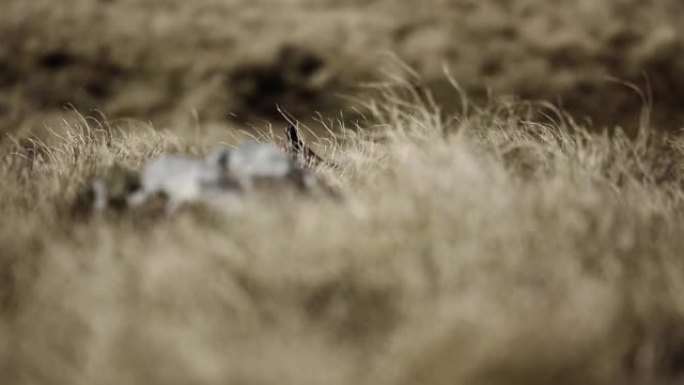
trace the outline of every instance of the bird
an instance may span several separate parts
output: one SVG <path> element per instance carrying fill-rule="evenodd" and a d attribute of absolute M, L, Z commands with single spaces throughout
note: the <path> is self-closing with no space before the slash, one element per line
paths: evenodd
<path fill-rule="evenodd" d="M 295 125 L 288 123 L 285 129 L 285 135 L 287 142 L 287 149 L 293 157 L 307 166 L 314 167 L 321 165 L 331 165 L 330 161 L 326 161 L 318 155 L 306 145 L 301 136 L 298 129 Z"/>

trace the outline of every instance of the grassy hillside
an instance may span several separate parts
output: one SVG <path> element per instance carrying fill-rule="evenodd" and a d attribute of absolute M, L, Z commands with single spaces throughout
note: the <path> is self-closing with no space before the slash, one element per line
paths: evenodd
<path fill-rule="evenodd" d="M 114 163 L 134 168 L 163 151 L 203 154 L 212 146 L 200 136 L 177 137 L 145 128 L 98 127 L 95 123 L 65 126 L 48 144 L 18 147 L 4 154 L 0 166 L 0 216 L 0 363 L 6 384 L 228 384 L 540 384 L 547 383 L 582 384 L 676 383 L 684 371 L 684 273 L 681 256 L 684 249 L 684 141 L 644 126 L 634 141 L 621 134 L 590 133 L 556 110 L 547 110 L 554 123 L 531 123 L 525 106 L 498 104 L 445 118 L 418 93 L 409 101 L 386 89 L 385 99 L 368 104 L 362 134 L 349 132 L 327 151 L 342 167 L 342 171 L 317 170 L 347 196 L 343 202 L 314 201 L 287 197 L 249 201 L 246 211 L 228 216 L 191 208 L 167 220 L 110 214 L 87 219 L 72 216 L 72 202 L 88 176 L 104 173 Z"/>
<path fill-rule="evenodd" d="M 661 128 L 676 129 L 683 126 L 679 105 L 684 87 L 684 56 L 682 46 L 684 5 L 678 0 L 639 1 L 631 0 L 546 2 L 541 0 L 504 1 L 430 0 L 417 7 L 413 1 L 205 0 L 196 1 L 164 0 L 135 1 L 129 0 L 5 0 L 0 8 L 0 132 L 41 131 L 45 119 L 58 120 L 64 117 L 64 107 L 72 105 L 79 111 L 102 110 L 112 119 L 133 118 L 153 121 L 158 127 L 183 126 L 200 121 L 205 123 L 256 122 L 276 116 L 273 105 L 278 103 L 302 119 L 308 119 L 314 111 L 335 112 L 347 105 L 338 93 L 357 95 L 357 81 L 377 78 L 381 67 L 397 66 L 388 56 L 396 55 L 423 76 L 445 108 L 453 108 L 453 88 L 444 85 L 444 65 L 471 96 L 484 101 L 490 94 L 518 98 L 552 100 L 581 117 L 597 121 L 596 126 L 622 124 L 632 128 L 644 102 L 634 91 L 608 80 L 613 77 L 653 92 L 655 117 Z"/>

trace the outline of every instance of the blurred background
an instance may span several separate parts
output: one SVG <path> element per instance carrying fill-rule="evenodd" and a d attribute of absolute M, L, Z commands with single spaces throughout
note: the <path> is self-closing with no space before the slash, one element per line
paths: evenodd
<path fill-rule="evenodd" d="M 0 10 L 0 137 L 37 133 L 48 123 L 63 119 L 75 110 L 86 115 L 103 115 L 112 120 L 130 118 L 151 122 L 158 128 L 198 125 L 256 125 L 280 120 L 275 104 L 303 120 L 318 112 L 339 117 L 339 111 L 351 111 L 348 95 L 359 96 L 363 82 L 383 79 L 387 71 L 405 64 L 416 72 L 446 109 L 458 106 L 458 94 L 445 78 L 445 67 L 473 100 L 484 104 L 491 99 L 548 100 L 597 127 L 635 127 L 641 110 L 652 101 L 654 124 L 662 130 L 675 130 L 683 126 L 684 74 L 683 28 L 684 3 L 679 0 L 516 0 L 428 0 L 418 3 L 410 0 L 193 0 L 3 0 Z M 624 83 L 637 87 L 644 95 Z"/>

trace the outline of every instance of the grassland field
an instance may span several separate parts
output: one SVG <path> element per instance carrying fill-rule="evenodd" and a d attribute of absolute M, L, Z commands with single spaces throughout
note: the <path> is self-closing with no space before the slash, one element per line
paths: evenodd
<path fill-rule="evenodd" d="M 235 1 L 31 0 L 5 0 L 0 7 L 0 261 L 0 384 L 427 384 L 677 384 L 684 380 L 684 149 L 679 108 L 683 66 L 680 17 L 684 6 L 676 1 L 426 1 L 420 8 L 410 1 Z M 219 143 L 231 145 L 255 136 L 259 141 L 280 141 L 281 118 L 276 104 L 312 129 L 307 138 L 313 148 L 340 168 L 319 167 L 313 171 L 343 194 L 341 202 L 284 195 L 246 200 L 244 210 L 230 215 L 190 206 L 168 218 L 112 212 L 83 216 L 77 201 L 90 178 L 107 174 L 115 166 L 135 170 L 164 152 L 204 156 Z"/>
<path fill-rule="evenodd" d="M 280 118 L 272 106 L 277 103 L 305 121 L 317 111 L 337 116 L 341 109 L 351 113 L 347 97 L 360 95 L 359 83 L 383 79 L 402 62 L 418 72 L 444 108 L 452 108 L 458 96 L 444 80 L 445 67 L 473 99 L 488 103 L 493 96 L 555 103 L 595 127 L 621 125 L 632 132 L 645 100 L 622 83 L 631 83 L 650 95 L 654 121 L 660 129 L 676 130 L 682 127 L 681 100 L 684 87 L 684 56 L 682 46 L 684 5 L 676 0 L 582 0 L 546 2 L 539 0 L 498 1 L 446 0 L 411 1 L 207 0 L 188 2 L 177 0 L 63 0 L 58 3 L 48 0 L 5 0 L 0 13 L 0 109 L 0 132 L 30 132 L 40 136 L 45 119 L 59 122 L 65 115 L 65 104 L 91 116 L 96 108 L 111 119 L 132 118 L 152 121 L 158 128 L 185 127 L 199 120 L 205 124 L 233 125 L 256 124 Z"/>

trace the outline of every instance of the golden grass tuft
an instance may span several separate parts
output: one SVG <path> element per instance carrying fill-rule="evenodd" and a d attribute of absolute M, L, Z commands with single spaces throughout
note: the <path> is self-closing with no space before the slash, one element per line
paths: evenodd
<path fill-rule="evenodd" d="M 345 192 L 343 203 L 282 197 L 246 202 L 248 209 L 228 217 L 190 209 L 173 217 L 144 222 L 129 217 L 76 219 L 68 215 L 70 206 L 87 179 L 117 164 L 135 169 L 164 150 L 204 154 L 212 145 L 140 128 L 121 131 L 84 122 L 57 129 L 50 143 L 19 144 L 2 154 L 0 198 L 0 366 L 6 384 L 191 384 L 511 384 L 607 384 L 675 382 L 684 371 L 683 186 L 684 146 L 681 138 L 657 134 L 643 126 L 637 139 L 617 133 L 591 133 L 562 114 L 552 123 L 528 122 L 524 109 L 513 106 L 471 107 L 466 114 L 445 117 L 426 95 L 416 91 L 408 100 L 391 91 L 367 109 L 362 131 L 341 136 L 331 150 L 342 171 L 318 170 Z"/>

